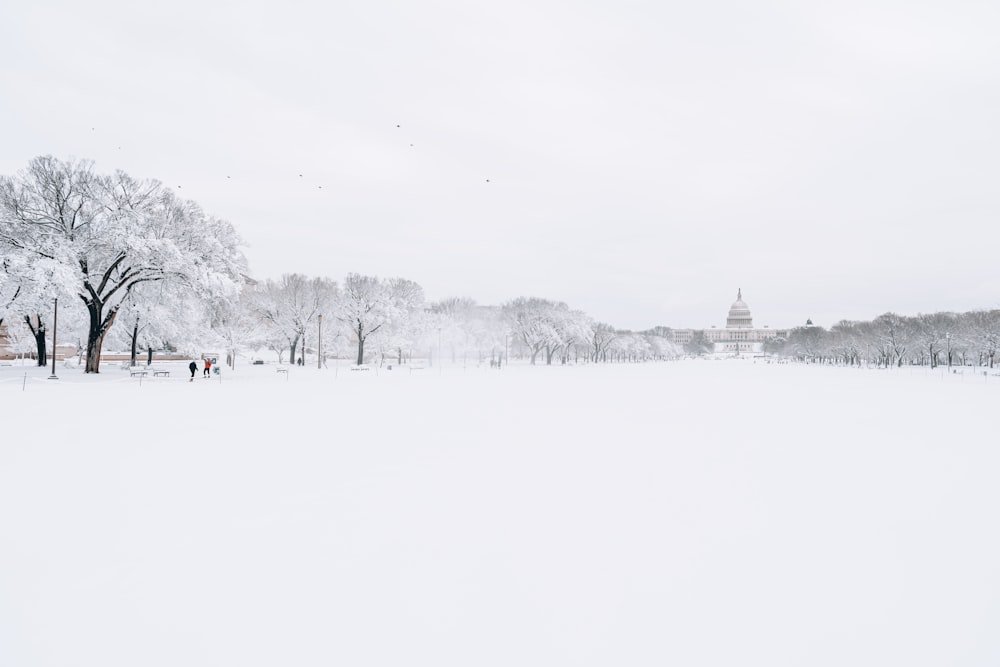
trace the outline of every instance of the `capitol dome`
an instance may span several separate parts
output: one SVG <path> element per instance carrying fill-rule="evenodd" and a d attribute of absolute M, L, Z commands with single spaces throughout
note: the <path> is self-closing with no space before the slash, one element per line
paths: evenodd
<path fill-rule="evenodd" d="M 750 310 L 748 306 L 742 299 L 741 289 L 738 290 L 737 299 L 730 308 L 728 314 L 726 328 L 752 328 L 752 319 Z"/>

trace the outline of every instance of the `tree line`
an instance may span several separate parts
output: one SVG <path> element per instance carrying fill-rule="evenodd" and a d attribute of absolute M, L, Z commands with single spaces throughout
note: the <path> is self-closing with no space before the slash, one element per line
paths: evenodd
<path fill-rule="evenodd" d="M 59 341 L 73 341 L 88 373 L 98 373 L 103 348 L 130 349 L 133 365 L 143 350 L 149 363 L 155 350 L 172 350 L 190 355 L 207 345 L 224 347 L 228 363 L 235 366 L 237 355 L 263 347 L 275 351 L 281 361 L 305 363 L 307 352 L 319 366 L 328 356 L 349 357 L 356 363 L 405 363 L 413 358 L 500 363 L 513 355 L 535 364 L 641 361 L 674 357 L 681 353 L 664 328 L 641 332 L 621 331 L 561 302 L 537 297 L 518 297 L 500 305 L 484 306 L 459 296 L 429 303 L 418 283 L 402 278 L 380 278 L 350 272 L 342 281 L 290 273 L 278 279 L 253 280 L 238 235 L 232 224 L 205 213 L 194 201 L 184 200 L 155 180 L 135 178 L 125 173 L 98 174 L 90 162 L 41 156 L 13 176 L 0 176 L 0 317 L 15 345 L 30 349 L 40 365 L 45 365 L 53 315 L 58 311 Z"/>
<path fill-rule="evenodd" d="M 997 349 L 1000 342 L 1000 310 L 978 310 L 961 313 L 942 312 L 909 316 L 887 313 L 868 321 L 841 321 L 828 329 L 810 324 L 790 330 L 788 337 L 771 339 L 764 344 L 764 352 L 807 360 L 848 365 L 874 365 L 885 368 L 902 366 L 906 364 L 937 366 L 941 364 L 987 366 L 992 369 L 997 359 Z"/>

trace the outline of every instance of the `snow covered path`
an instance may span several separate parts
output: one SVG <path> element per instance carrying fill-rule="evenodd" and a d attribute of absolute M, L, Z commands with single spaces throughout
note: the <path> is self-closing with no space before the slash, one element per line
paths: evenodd
<path fill-rule="evenodd" d="M 996 424 L 1000 377 L 980 381 L 935 373 L 860 371 L 744 362 L 689 362 L 640 365 L 358 373 L 293 369 L 287 380 L 271 367 L 246 367 L 219 380 L 135 380 L 114 368 L 93 379 L 66 371 L 57 383 L 30 376 L 22 392 L 19 369 L 0 369 L 0 404 L 6 417 L 0 449 L 0 665 L 134 667 L 370 665 L 497 666 L 526 665 L 919 666 L 1000 664 L 1000 535 L 995 528 L 1000 499 L 1000 447 Z"/>

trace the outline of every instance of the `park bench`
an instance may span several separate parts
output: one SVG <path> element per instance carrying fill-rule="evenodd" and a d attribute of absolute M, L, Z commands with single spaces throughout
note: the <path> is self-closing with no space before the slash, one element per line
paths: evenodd
<path fill-rule="evenodd" d="M 128 368 L 130 377 L 145 376 L 151 373 L 155 377 L 169 377 L 171 371 L 149 366 L 134 366 Z"/>
<path fill-rule="evenodd" d="M 288 373 L 288 369 L 286 367 L 280 366 L 276 368 L 276 372 L 279 373 Z"/>

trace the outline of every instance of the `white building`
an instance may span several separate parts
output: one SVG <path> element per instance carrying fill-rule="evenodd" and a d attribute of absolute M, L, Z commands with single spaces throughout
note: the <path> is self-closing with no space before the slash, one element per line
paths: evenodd
<path fill-rule="evenodd" d="M 712 344 L 714 352 L 734 354 L 747 353 L 758 353 L 762 351 L 764 342 L 769 339 L 777 337 L 788 338 L 789 330 L 777 330 L 766 327 L 754 329 L 750 309 L 742 298 L 742 293 L 740 288 L 736 300 L 729 309 L 725 328 L 719 329 L 714 327 L 702 330 L 682 329 L 674 331 L 674 342 L 682 345 L 691 341 L 697 332 L 701 332 L 707 341 Z"/>

